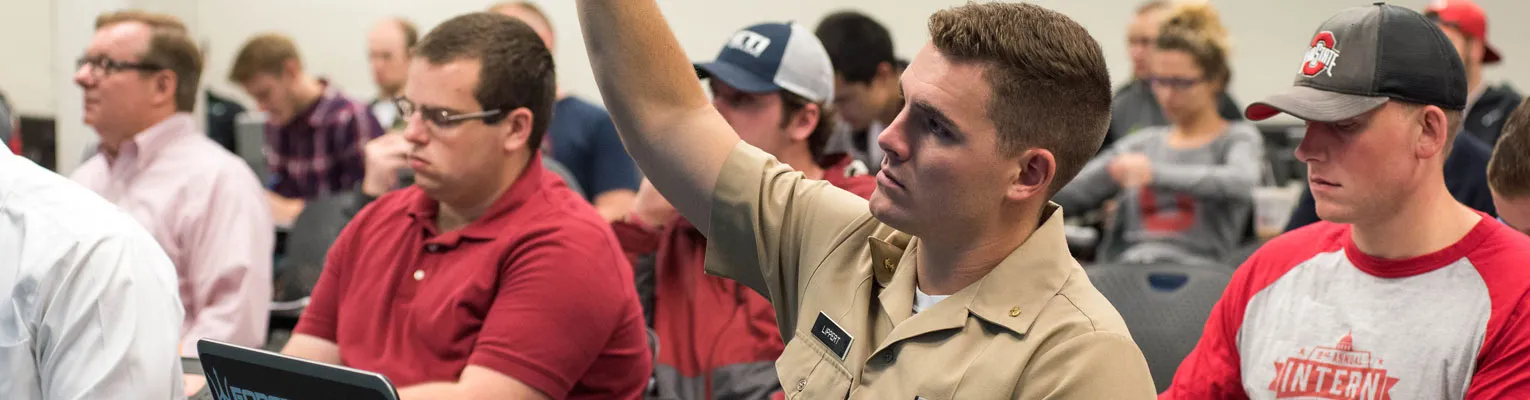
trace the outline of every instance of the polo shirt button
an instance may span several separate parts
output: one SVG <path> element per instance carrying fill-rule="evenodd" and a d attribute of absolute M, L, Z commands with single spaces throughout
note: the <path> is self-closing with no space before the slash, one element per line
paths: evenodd
<path fill-rule="evenodd" d="M 804 390 L 805 388 L 806 383 L 806 379 L 804 377 L 803 379 L 799 379 L 799 380 L 796 385 L 796 391 L 800 392 Z"/>
<path fill-rule="evenodd" d="M 413 276 L 414 280 L 419 281 L 423 279 L 424 277 L 424 271 L 422 270 L 416 270 L 413 274 Z"/>
<path fill-rule="evenodd" d="M 426 251 L 432 253 L 437 253 L 441 252 L 442 246 L 438 244 L 430 244 L 426 246 Z"/>

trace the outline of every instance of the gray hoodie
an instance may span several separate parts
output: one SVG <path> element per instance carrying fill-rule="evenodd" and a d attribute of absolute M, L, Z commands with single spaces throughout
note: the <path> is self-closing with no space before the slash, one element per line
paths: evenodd
<path fill-rule="evenodd" d="M 1146 128 L 1117 142 L 1089 162 L 1077 177 L 1053 198 L 1067 212 L 1076 213 L 1096 208 L 1107 199 L 1119 199 L 1114 230 L 1102 243 L 1102 260 L 1109 262 L 1220 262 L 1239 245 L 1252 219 L 1253 206 L 1252 191 L 1262 178 L 1264 153 L 1261 135 L 1253 124 L 1239 121 L 1230 123 L 1225 133 L 1204 146 L 1190 149 L 1171 148 L 1168 143 L 1169 126 Z M 1115 156 L 1124 153 L 1141 153 L 1152 160 L 1153 174 L 1151 183 L 1139 190 L 1126 191 L 1109 175 L 1108 166 Z"/>

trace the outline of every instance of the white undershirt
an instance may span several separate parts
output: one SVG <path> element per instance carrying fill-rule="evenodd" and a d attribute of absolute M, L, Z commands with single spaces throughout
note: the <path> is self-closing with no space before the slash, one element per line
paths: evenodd
<path fill-rule="evenodd" d="M 923 292 L 916 287 L 916 295 L 913 306 L 913 313 L 917 314 L 932 307 L 939 302 L 951 296 L 949 295 L 929 295 Z"/>

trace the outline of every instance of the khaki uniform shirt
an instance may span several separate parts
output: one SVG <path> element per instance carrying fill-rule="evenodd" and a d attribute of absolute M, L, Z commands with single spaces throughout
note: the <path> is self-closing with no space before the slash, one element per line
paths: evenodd
<path fill-rule="evenodd" d="M 787 398 L 946 399 L 1152 399 L 1156 394 L 1144 357 L 1131 338 L 1121 317 L 1093 286 L 1066 248 L 1061 211 L 1049 203 L 1040 229 L 985 277 L 915 316 L 912 312 L 919 240 L 878 222 L 870 215 L 866 201 L 820 181 L 809 180 L 755 147 L 740 142 L 723 166 L 713 195 L 707 256 L 708 272 L 739 281 L 769 297 L 776 309 L 780 330 L 788 343 L 776 366 Z"/>

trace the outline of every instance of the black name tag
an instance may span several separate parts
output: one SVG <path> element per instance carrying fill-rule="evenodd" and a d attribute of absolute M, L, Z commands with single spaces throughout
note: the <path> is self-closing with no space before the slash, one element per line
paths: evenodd
<path fill-rule="evenodd" d="M 810 333 L 823 344 L 832 352 L 836 354 L 840 360 L 844 360 L 850 348 L 853 338 L 825 314 L 820 311 Z"/>

